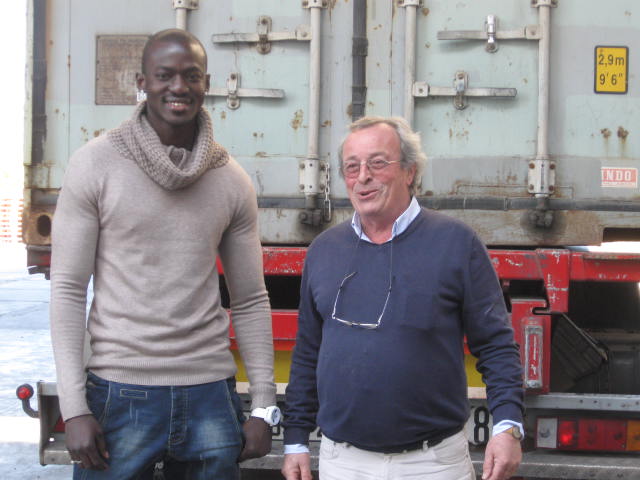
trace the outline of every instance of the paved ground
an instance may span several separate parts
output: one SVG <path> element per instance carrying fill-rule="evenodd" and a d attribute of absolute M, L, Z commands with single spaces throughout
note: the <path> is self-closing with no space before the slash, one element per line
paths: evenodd
<path fill-rule="evenodd" d="M 3 480 L 24 479 L 41 479 L 54 480 L 71 478 L 71 466 L 40 466 L 38 458 L 38 420 L 25 416 L 15 395 L 15 388 L 22 383 L 30 383 L 35 386 L 38 380 L 54 381 L 55 377 L 49 333 L 48 318 L 49 282 L 41 275 L 29 276 L 25 269 L 26 257 L 22 244 L 0 244 L 0 476 Z"/>

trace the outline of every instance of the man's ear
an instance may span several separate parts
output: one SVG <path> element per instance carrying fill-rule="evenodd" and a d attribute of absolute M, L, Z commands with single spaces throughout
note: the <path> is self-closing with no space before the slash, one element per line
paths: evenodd
<path fill-rule="evenodd" d="M 407 186 L 410 186 L 414 180 L 416 174 L 417 168 L 416 164 L 412 164 L 409 168 L 408 170 L 407 181 Z"/>
<path fill-rule="evenodd" d="M 205 88 L 206 86 L 205 91 L 208 92 L 210 88 L 210 81 L 211 77 L 210 74 L 208 74 L 206 75 Z"/>
<path fill-rule="evenodd" d="M 137 89 L 140 90 L 144 91 L 145 89 L 145 75 L 141 73 L 136 73 L 136 77 L 135 77 Z"/>

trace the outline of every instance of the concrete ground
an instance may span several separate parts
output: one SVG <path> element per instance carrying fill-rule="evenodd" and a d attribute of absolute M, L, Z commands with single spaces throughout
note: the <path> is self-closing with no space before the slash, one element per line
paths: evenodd
<path fill-rule="evenodd" d="M 54 480 L 71 478 L 71 466 L 40 466 L 38 456 L 39 422 L 25 415 L 15 395 L 16 387 L 25 382 L 34 386 L 38 380 L 55 381 L 55 375 L 48 324 L 49 282 L 41 275 L 30 276 L 26 270 L 26 255 L 23 244 L 0 243 L 0 478 L 4 480 L 21 479 L 41 479 Z M 35 401 L 31 405 L 36 408 Z"/>

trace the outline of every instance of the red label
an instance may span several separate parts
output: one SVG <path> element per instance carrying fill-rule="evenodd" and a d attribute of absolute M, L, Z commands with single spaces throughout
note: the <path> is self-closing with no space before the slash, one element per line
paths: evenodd
<path fill-rule="evenodd" d="M 638 178 L 638 170 L 634 168 L 601 167 L 601 183 L 602 187 L 629 188 L 637 188 L 638 184 L 637 180 Z"/>

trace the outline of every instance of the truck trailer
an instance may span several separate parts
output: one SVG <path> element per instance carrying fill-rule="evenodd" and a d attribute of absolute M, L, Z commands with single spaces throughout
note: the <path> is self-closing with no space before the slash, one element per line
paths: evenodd
<path fill-rule="evenodd" d="M 337 150 L 350 122 L 364 115 L 402 116 L 420 133 L 428 159 L 417 197 L 421 205 L 462 220 L 476 230 L 487 247 L 504 291 L 523 365 L 527 407 L 523 461 L 517 473 L 521 478 L 606 479 L 640 479 L 640 253 L 605 253 L 592 248 L 606 242 L 640 240 L 640 131 L 640 8 L 636 0 L 455 0 L 78 0 L 29 0 L 23 233 L 30 273 L 49 274 L 52 217 L 67 161 L 73 151 L 128 118 L 136 103 L 135 73 L 140 71 L 141 49 L 151 33 L 170 27 L 185 28 L 200 38 L 207 51 L 212 83 L 204 105 L 213 118 L 215 136 L 250 174 L 257 193 L 265 278 L 271 301 L 278 394 L 282 402 L 296 333 L 300 278 L 307 246 L 320 232 L 350 218 L 353 213 L 339 170 Z M 17 389 L 26 411 L 41 421 L 40 464 L 69 463 L 54 382 L 47 378 L 37 385 L 37 411 L 28 404 L 34 389 L 25 385 Z M 467 429 L 475 470 L 479 475 L 492 421 L 486 405 L 486 392 L 471 355 L 466 356 L 470 413 Z M 244 469 L 280 470 L 283 452 L 280 427 L 274 427 L 273 451 L 264 458 L 244 462 Z M 312 435 L 312 465 L 317 469 L 318 435 Z M 246 392 L 246 377 L 238 357 L 239 390 Z"/>

